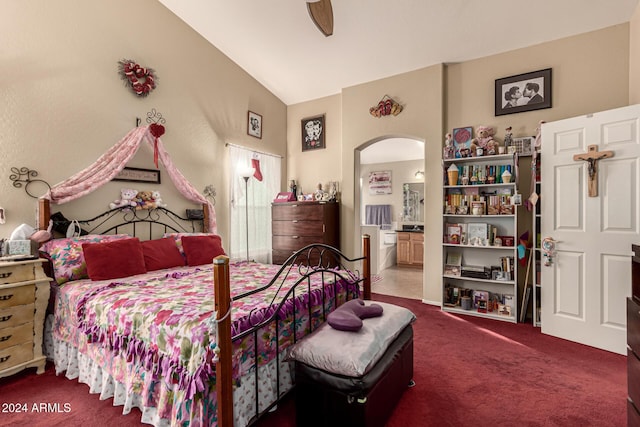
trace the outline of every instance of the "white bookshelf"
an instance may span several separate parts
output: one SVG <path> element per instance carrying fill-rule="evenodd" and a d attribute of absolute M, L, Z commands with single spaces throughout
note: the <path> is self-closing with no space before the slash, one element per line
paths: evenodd
<path fill-rule="evenodd" d="M 511 197 L 515 192 L 515 156 L 510 154 L 452 159 L 443 159 L 443 214 L 442 219 L 443 241 L 442 245 L 444 265 L 443 264 L 442 310 L 449 312 L 513 322 L 517 322 L 519 308 L 517 282 L 518 273 L 517 244 L 517 207 L 511 204 Z M 486 242 L 476 238 L 473 245 L 464 232 L 469 229 L 469 224 L 485 224 L 490 232 Z M 460 275 L 449 273 L 456 268 L 445 268 L 447 261 L 451 257 L 461 260 Z M 453 163 L 459 170 L 459 178 L 456 184 L 449 183 L 447 171 Z M 470 203 L 484 200 L 486 206 L 482 213 L 472 214 Z M 511 182 L 503 182 L 497 176 L 505 169 L 510 169 L 512 176 Z M 462 235 L 459 242 L 451 243 L 449 239 L 456 241 L 455 232 L 456 228 L 452 224 L 461 225 Z M 484 296 L 488 296 L 486 311 L 481 301 L 479 306 L 473 302 Z M 462 297 L 470 296 L 471 307 L 467 307 L 469 301 Z M 500 237 L 501 245 L 495 240 L 495 236 Z M 488 273 L 490 277 L 477 277 Z M 471 179 L 474 173 L 478 179 Z"/>

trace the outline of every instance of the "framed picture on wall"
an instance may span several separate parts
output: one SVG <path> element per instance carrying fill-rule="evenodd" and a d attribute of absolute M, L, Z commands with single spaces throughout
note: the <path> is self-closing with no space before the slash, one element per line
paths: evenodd
<path fill-rule="evenodd" d="M 302 151 L 321 149 L 325 148 L 325 115 L 320 115 L 318 116 L 302 119 L 301 123 L 302 141 Z"/>
<path fill-rule="evenodd" d="M 250 135 L 261 139 L 262 133 L 262 116 L 258 114 L 248 110 L 248 114 L 247 133 Z"/>
<path fill-rule="evenodd" d="M 502 78 L 495 80 L 495 116 L 517 113 L 547 108 L 551 108 L 552 104 L 552 96 L 551 85 L 552 69 L 546 69 Z"/>
<path fill-rule="evenodd" d="M 373 195 L 392 194 L 391 177 L 391 170 L 385 171 L 374 171 L 369 173 L 369 194 Z"/>

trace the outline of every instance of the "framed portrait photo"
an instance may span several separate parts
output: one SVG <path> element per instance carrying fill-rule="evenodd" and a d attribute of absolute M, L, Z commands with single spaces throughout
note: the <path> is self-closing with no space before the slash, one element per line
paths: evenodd
<path fill-rule="evenodd" d="M 552 104 L 552 69 L 547 69 L 501 78 L 495 80 L 495 114 L 496 116 L 542 109 L 551 108 Z"/>
<path fill-rule="evenodd" d="M 261 139 L 262 135 L 262 116 L 258 114 L 248 110 L 248 114 L 247 133 L 250 135 Z"/>
<path fill-rule="evenodd" d="M 302 147 L 302 151 L 321 149 L 326 148 L 325 143 L 325 114 L 313 117 L 307 118 L 301 120 Z"/>

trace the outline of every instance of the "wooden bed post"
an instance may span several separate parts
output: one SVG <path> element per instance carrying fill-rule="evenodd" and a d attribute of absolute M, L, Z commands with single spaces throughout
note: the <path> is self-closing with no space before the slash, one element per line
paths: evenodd
<path fill-rule="evenodd" d="M 218 323 L 216 340 L 219 351 L 218 355 L 219 359 L 216 365 L 216 382 L 218 425 L 220 427 L 233 427 L 233 414 L 232 359 L 231 324 L 231 317 L 229 312 L 231 307 L 231 302 L 229 276 L 229 257 L 221 255 L 213 259 L 214 279 L 214 302 Z"/>
<path fill-rule="evenodd" d="M 202 204 L 203 210 L 203 232 L 208 233 L 212 232 L 212 230 L 209 230 L 209 219 L 210 213 L 207 204 Z"/>
<path fill-rule="evenodd" d="M 367 234 L 363 234 L 362 239 L 362 250 L 364 258 L 363 263 L 363 276 L 364 274 L 363 290 L 364 294 L 363 297 L 366 301 L 371 299 L 371 289 L 370 254 L 370 235 Z"/>
<path fill-rule="evenodd" d="M 49 199 L 41 198 L 38 201 L 38 228 L 41 230 L 47 230 L 49 224 L 50 216 L 50 203 Z"/>

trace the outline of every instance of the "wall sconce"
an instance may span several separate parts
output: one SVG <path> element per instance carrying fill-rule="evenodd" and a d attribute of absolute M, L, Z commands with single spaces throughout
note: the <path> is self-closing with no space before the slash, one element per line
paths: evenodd
<path fill-rule="evenodd" d="M 415 178 L 418 179 L 424 179 L 424 171 L 417 171 L 414 175 Z"/>

